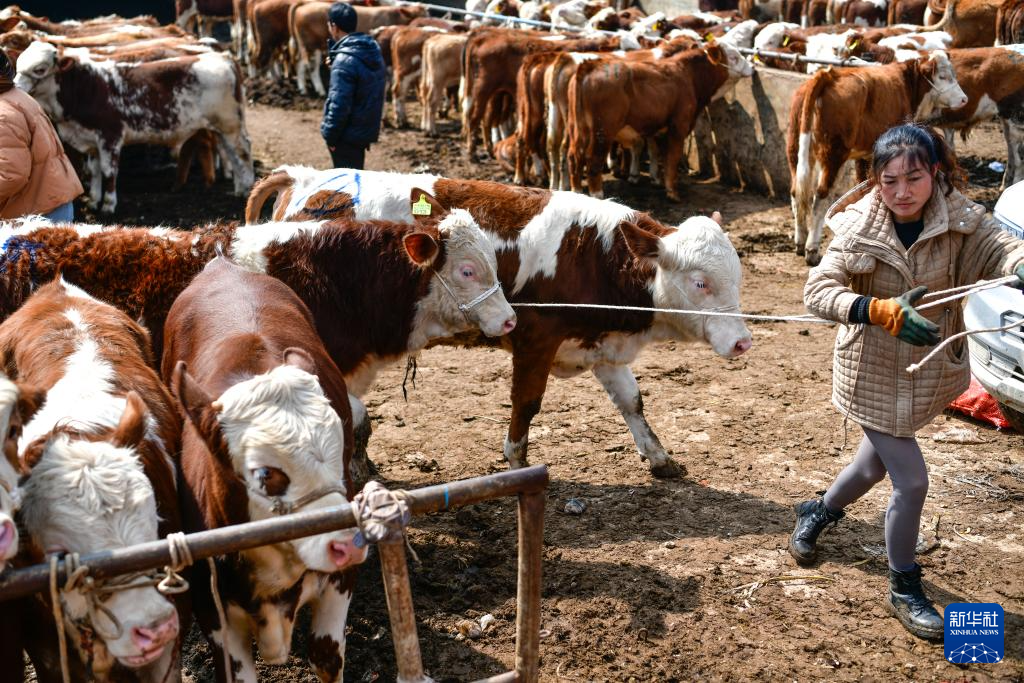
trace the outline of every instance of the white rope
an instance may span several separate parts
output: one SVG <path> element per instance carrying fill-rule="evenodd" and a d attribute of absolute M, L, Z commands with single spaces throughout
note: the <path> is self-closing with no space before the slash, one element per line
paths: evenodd
<path fill-rule="evenodd" d="M 919 362 L 911 365 L 906 368 L 907 373 L 912 374 L 916 372 L 922 366 L 930 360 L 946 346 L 959 338 L 976 334 L 1007 331 L 1014 328 L 1020 327 L 1024 330 L 1024 321 L 1019 321 L 1000 327 L 963 331 L 945 339 L 941 342 L 933 349 Z"/>
<path fill-rule="evenodd" d="M 59 557 L 54 553 L 50 558 L 50 572 L 49 580 L 50 586 L 51 606 L 56 628 L 57 629 L 60 661 L 63 683 L 70 683 L 70 675 L 68 667 L 68 659 L 66 637 L 60 593 L 57 582 Z"/>
<path fill-rule="evenodd" d="M 571 303 L 509 303 L 513 307 L 552 308 L 581 308 L 659 313 L 688 314 L 707 316 L 730 317 L 757 320 L 791 322 L 835 324 L 834 321 L 827 320 L 807 314 L 802 315 L 782 316 L 757 315 L 710 310 L 692 309 L 676 309 L 593 304 Z"/>
<path fill-rule="evenodd" d="M 961 292 L 956 294 L 919 306 L 915 306 L 916 310 L 923 310 L 934 307 L 947 302 L 965 297 L 974 293 L 1001 286 L 1016 283 L 1020 281 L 1016 275 L 1012 275 L 992 280 L 982 280 L 970 285 L 966 285 L 938 291 L 926 293 L 923 297 L 928 298 L 944 295 L 954 292 Z"/>

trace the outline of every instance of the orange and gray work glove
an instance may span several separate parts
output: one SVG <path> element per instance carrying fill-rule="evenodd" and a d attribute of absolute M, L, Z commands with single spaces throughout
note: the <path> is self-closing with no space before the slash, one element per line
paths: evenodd
<path fill-rule="evenodd" d="M 938 326 L 914 310 L 913 304 L 927 293 L 927 286 L 919 286 L 898 297 L 886 299 L 871 299 L 869 306 L 869 318 L 872 323 L 880 326 L 892 335 L 905 342 L 919 346 L 931 346 L 939 343 Z"/>

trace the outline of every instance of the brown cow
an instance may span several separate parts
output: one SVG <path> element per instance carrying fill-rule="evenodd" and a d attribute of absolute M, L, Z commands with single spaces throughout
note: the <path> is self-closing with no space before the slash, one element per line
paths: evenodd
<path fill-rule="evenodd" d="M 940 0 L 931 0 L 925 15 L 925 20 L 928 30 L 943 30 L 953 36 L 952 48 L 989 47 L 994 45 L 996 38 L 996 18 L 1003 0 L 949 0 L 945 3 Z M 941 12 L 941 19 L 935 24 L 928 23 Z"/>
<path fill-rule="evenodd" d="M 279 78 L 291 71 L 291 62 L 286 58 L 290 35 L 289 30 L 289 14 L 292 6 L 303 3 L 307 0 L 249 0 L 247 9 L 251 43 L 249 57 L 249 76 L 254 77 L 262 72 L 270 70 L 274 76 Z"/>
<path fill-rule="evenodd" d="M 147 332 L 114 307 L 98 301 L 80 289 L 59 280 L 43 286 L 0 326 L 0 359 L 7 374 L 46 392 L 45 400 L 24 426 L 19 442 L 20 462 L 28 477 L 22 481 L 22 520 L 28 536 L 21 552 L 26 562 L 40 562 L 44 555 L 109 551 L 156 540 L 181 529 L 175 484 L 181 425 L 171 398 L 154 370 Z M 112 580 L 93 587 L 82 583 L 64 588 L 59 598 L 71 652 L 71 670 L 77 680 L 175 681 L 180 674 L 179 637 L 188 615 L 188 599 L 183 595 L 169 601 L 152 583 Z M 34 610 L 19 615 L 26 638 L 23 643 L 41 680 L 61 680 L 55 625 L 47 594 Z M 111 593 L 96 599 L 105 584 Z"/>
<path fill-rule="evenodd" d="M 603 197 L 602 175 L 604 161 L 613 140 L 624 146 L 631 149 L 642 139 L 654 135 L 664 128 L 668 129 L 668 143 L 665 155 L 664 182 L 668 197 L 675 202 L 680 200 L 676 186 L 679 162 L 682 157 L 684 143 L 695 125 L 697 115 L 714 99 L 722 95 L 731 83 L 752 73 L 752 67 L 734 47 L 723 43 L 709 46 L 702 50 L 686 50 L 670 58 L 651 62 L 631 62 L 610 58 L 587 61 L 578 66 L 568 90 L 570 142 L 569 165 L 570 182 L 577 182 L 574 159 L 585 161 L 588 188 L 592 196 Z"/>
<path fill-rule="evenodd" d="M 787 154 L 792 181 L 791 201 L 795 219 L 794 239 L 798 254 L 803 254 L 808 265 L 817 266 L 826 202 L 840 169 L 848 159 L 867 159 L 877 138 L 890 127 L 913 117 L 924 118 L 937 108 L 963 106 L 968 99 L 956 81 L 956 73 L 945 51 L 933 51 L 928 58 L 880 66 L 820 71 L 797 90 L 793 97 L 787 140 Z M 850 111 L 858 111 L 858 116 L 849 116 Z"/>
<path fill-rule="evenodd" d="M 443 29 L 431 26 L 425 27 L 404 26 L 394 33 L 391 40 L 391 63 L 393 71 L 391 93 L 394 110 L 394 122 L 396 127 L 405 127 L 408 122 L 405 109 L 405 96 L 413 86 L 419 90 L 423 65 L 423 46 L 429 38 L 447 32 Z"/>
<path fill-rule="evenodd" d="M 996 24 L 996 45 L 1008 45 L 1024 43 L 1024 0 L 1004 0 L 997 13 Z"/>
<path fill-rule="evenodd" d="M 453 87 L 457 88 L 461 78 L 462 54 L 468 35 L 461 34 L 441 34 L 430 37 L 423 45 L 423 74 L 421 78 L 420 99 L 422 114 L 421 128 L 429 135 L 437 134 L 435 114 L 447 103 L 446 95 Z"/>
<path fill-rule="evenodd" d="M 327 22 L 327 10 L 332 2 L 309 1 L 293 5 L 288 16 L 291 58 L 296 61 L 296 78 L 300 92 L 306 93 L 305 84 L 307 75 L 311 76 L 314 88 L 321 97 L 326 93 L 319 75 L 319 67 L 328 41 Z M 373 30 L 389 26 L 406 25 L 425 14 L 425 10 L 417 6 L 405 7 L 368 7 L 356 6 L 357 20 L 357 31 L 373 34 L 381 46 L 387 64 L 390 68 L 390 45 L 383 42 Z M 390 39 L 394 34 L 389 32 L 383 35 Z"/>
<path fill-rule="evenodd" d="M 311 313 L 294 292 L 276 278 L 247 271 L 219 257 L 205 267 L 174 302 L 167 317 L 161 372 L 188 417 L 182 439 L 183 518 L 186 532 L 192 533 L 268 518 L 287 513 L 339 505 L 354 497 L 355 489 L 349 469 L 353 447 L 351 412 L 344 380 L 317 335 Z M 229 681 L 224 665 L 226 648 L 233 671 L 230 680 L 257 680 L 250 642 L 255 638 L 263 662 L 276 665 L 288 659 L 297 611 L 308 602 L 313 604 L 310 662 L 321 682 L 341 682 L 344 668 L 346 617 L 356 578 L 353 567 L 366 559 L 366 544 L 356 547 L 354 530 L 342 530 L 242 552 L 216 559 L 220 594 L 228 624 L 220 623 L 207 576 L 198 580 L 195 601 L 196 617 L 212 649 L 217 681 Z"/>
<path fill-rule="evenodd" d="M 891 26 L 899 24 L 921 25 L 924 24 L 924 17 L 928 2 L 927 0 L 889 0 L 889 4 L 887 18 L 887 24 Z"/>
<path fill-rule="evenodd" d="M 535 32 L 498 29 L 485 29 L 472 32 L 464 50 L 463 63 L 463 82 L 461 88 L 463 134 L 469 155 L 475 151 L 476 131 L 483 129 L 485 145 L 491 149 L 490 130 L 506 122 L 513 112 L 511 106 L 514 101 L 516 76 L 525 56 L 530 53 L 565 51 L 581 52 L 619 49 L 619 38 L 602 39 L 569 39 L 561 35 L 540 37 Z"/>

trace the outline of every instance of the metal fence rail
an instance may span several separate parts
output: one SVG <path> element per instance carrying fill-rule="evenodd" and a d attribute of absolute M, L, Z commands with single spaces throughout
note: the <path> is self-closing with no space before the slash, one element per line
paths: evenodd
<path fill-rule="evenodd" d="M 518 495 L 518 568 L 515 670 L 488 680 L 503 681 L 536 681 L 538 676 L 544 495 L 549 479 L 546 465 L 531 467 L 408 491 L 406 500 L 413 517 L 512 495 Z M 185 538 L 194 561 L 298 538 L 357 526 L 351 505 L 338 506 L 189 534 Z M 399 670 L 399 680 L 425 680 L 419 655 L 403 542 L 378 544 Z M 169 542 L 161 540 L 119 549 L 98 552 L 80 556 L 80 565 L 89 567 L 89 576 L 99 579 L 160 568 L 173 563 Z M 49 564 L 9 571 L 0 576 L 0 601 L 19 598 L 49 587 L 51 572 Z M 67 577 L 67 565 L 62 559 L 57 566 L 57 580 L 62 586 Z"/>
<path fill-rule="evenodd" d="M 550 22 L 520 18 L 519 17 L 482 12 L 407 0 L 399 0 L 398 5 L 418 6 L 437 11 L 448 13 L 452 13 L 495 20 L 504 23 L 516 23 L 554 30 L 596 33 L 615 36 L 617 32 L 564 25 L 556 25 Z"/>
<path fill-rule="evenodd" d="M 859 58 L 837 59 L 810 57 L 796 53 L 786 53 L 754 48 L 737 48 L 741 54 L 767 57 L 801 63 L 810 63 L 837 66 L 853 67 L 860 66 L 881 66 L 881 64 L 876 62 L 870 62 Z"/>

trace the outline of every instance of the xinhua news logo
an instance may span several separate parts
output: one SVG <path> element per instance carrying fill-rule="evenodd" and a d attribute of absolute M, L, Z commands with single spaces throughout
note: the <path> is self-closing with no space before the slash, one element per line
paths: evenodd
<path fill-rule="evenodd" d="M 954 664 L 995 663 L 1002 661 L 1004 654 L 1004 609 L 996 603 L 952 603 L 945 608 L 944 650 L 946 659 Z"/>

